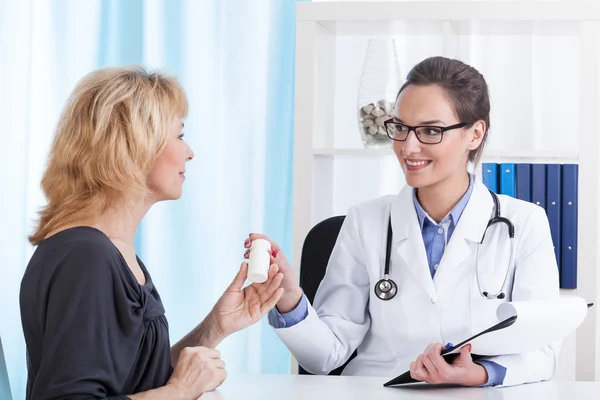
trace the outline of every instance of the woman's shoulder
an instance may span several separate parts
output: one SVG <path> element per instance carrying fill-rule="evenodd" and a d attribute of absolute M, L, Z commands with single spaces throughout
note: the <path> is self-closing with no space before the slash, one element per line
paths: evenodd
<path fill-rule="evenodd" d="M 361 202 L 349 208 L 348 215 L 352 215 L 359 219 L 373 220 L 377 220 L 388 217 L 390 212 L 390 207 L 397 195 L 386 195 L 380 197 Z"/>
<path fill-rule="evenodd" d="M 50 251 L 63 256 L 68 255 L 77 257 L 87 255 L 92 256 L 96 259 L 113 259 L 115 255 L 119 256 L 119 252 L 110 239 L 101 231 L 95 228 L 87 226 L 79 226 L 66 229 L 58 232 L 49 237 L 42 240 L 37 248 L 43 251 Z"/>
<path fill-rule="evenodd" d="M 546 215 L 544 208 L 537 204 L 506 195 L 500 194 L 497 195 L 501 202 L 503 216 L 510 218 L 527 219 L 532 216 Z"/>
<path fill-rule="evenodd" d="M 27 270 L 40 270 L 45 274 L 76 274 L 77 276 L 90 275 L 95 279 L 112 274 L 120 268 L 121 258 L 119 251 L 105 234 L 93 227 L 81 226 L 66 229 L 58 232 L 40 242 L 30 260 Z"/>

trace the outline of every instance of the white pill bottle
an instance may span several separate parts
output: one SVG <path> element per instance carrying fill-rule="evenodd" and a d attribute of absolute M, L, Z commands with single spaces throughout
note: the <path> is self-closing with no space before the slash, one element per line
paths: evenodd
<path fill-rule="evenodd" d="M 268 273 L 270 265 L 271 246 L 269 241 L 264 239 L 256 239 L 251 243 L 248 266 L 248 279 L 254 283 L 264 283 L 268 278 Z"/>

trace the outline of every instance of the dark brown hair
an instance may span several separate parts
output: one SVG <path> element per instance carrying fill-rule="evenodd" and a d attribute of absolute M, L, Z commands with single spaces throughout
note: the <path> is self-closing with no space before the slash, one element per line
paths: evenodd
<path fill-rule="evenodd" d="M 407 75 L 407 79 L 399 91 L 397 97 L 401 94 L 404 89 L 410 85 L 426 86 L 431 85 L 437 85 L 444 89 L 449 97 L 461 122 L 467 123 L 470 128 L 475 122 L 481 120 L 485 122 L 486 130 L 480 146 L 469 153 L 468 159 L 475 164 L 479 163 L 487 138 L 490 125 L 490 104 L 488 86 L 482 74 L 474 68 L 458 60 L 438 56 L 428 58 L 415 65 Z"/>

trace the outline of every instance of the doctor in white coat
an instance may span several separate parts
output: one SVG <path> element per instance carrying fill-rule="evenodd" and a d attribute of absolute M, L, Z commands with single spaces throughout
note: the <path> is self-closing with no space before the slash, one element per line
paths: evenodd
<path fill-rule="evenodd" d="M 304 296 L 284 255 L 275 242 L 271 242 L 275 261 L 284 275 L 283 285 L 285 292 L 268 318 L 276 332 L 304 369 L 316 374 L 326 374 L 345 363 L 356 349 L 358 354 L 343 371 L 343 375 L 369 375 L 392 377 L 410 369 L 412 378 L 431 383 L 450 383 L 468 386 L 495 385 L 513 385 L 550 379 L 557 371 L 558 345 L 554 344 L 523 354 L 496 356 L 473 362 L 468 345 L 464 347 L 459 357 L 449 364 L 439 354 L 447 342 L 456 343 L 496 323 L 496 307 L 503 302 L 536 299 L 553 299 L 559 296 L 558 272 L 548 221 L 543 209 L 536 205 L 498 194 L 501 215 L 515 225 L 512 257 L 507 223 L 496 223 L 485 229 L 496 212 L 494 198 L 481 181 L 468 173 L 468 162 L 478 164 L 490 125 L 488 88 L 483 76 L 475 69 L 457 60 L 435 57 L 422 61 L 412 69 L 398 95 L 393 120 L 386 122 L 387 134 L 394 140 L 393 148 L 406 177 L 407 186 L 396 196 L 385 196 L 353 207 L 349 210 L 330 258 L 326 274 L 311 305 Z M 388 221 L 392 228 L 389 277 L 398 288 L 392 299 L 381 300 L 373 289 L 384 276 Z M 267 236 L 252 233 L 245 243 L 246 249 L 252 240 Z"/>

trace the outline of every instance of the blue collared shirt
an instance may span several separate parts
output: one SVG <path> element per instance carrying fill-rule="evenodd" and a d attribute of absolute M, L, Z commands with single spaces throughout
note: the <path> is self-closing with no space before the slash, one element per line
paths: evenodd
<path fill-rule="evenodd" d="M 468 189 L 464 195 L 450 212 L 439 224 L 429 217 L 418 201 L 417 195 L 417 191 L 413 189 L 413 200 L 417 214 L 425 246 L 430 272 L 433 278 L 444 253 L 445 247 L 449 241 L 470 198 L 474 187 L 474 177 L 470 173 L 470 181 Z M 275 306 L 268 314 L 269 323 L 275 328 L 281 328 L 290 327 L 304 320 L 308 314 L 308 301 L 304 294 L 298 306 L 290 312 L 282 314 L 278 312 Z M 484 367 L 488 374 L 488 379 L 487 386 L 493 386 L 502 384 L 506 373 L 506 368 L 494 362 L 485 360 L 481 360 L 477 362 Z"/>
<path fill-rule="evenodd" d="M 430 272 L 433 278 L 441 261 L 446 245 L 450 240 L 456 226 L 469 200 L 473 190 L 474 184 L 474 178 L 470 174 L 470 183 L 467 191 L 464 195 L 450 212 L 439 224 L 429 217 L 418 201 L 417 194 L 417 189 L 413 190 L 413 201 L 416 211 L 426 251 Z"/>

